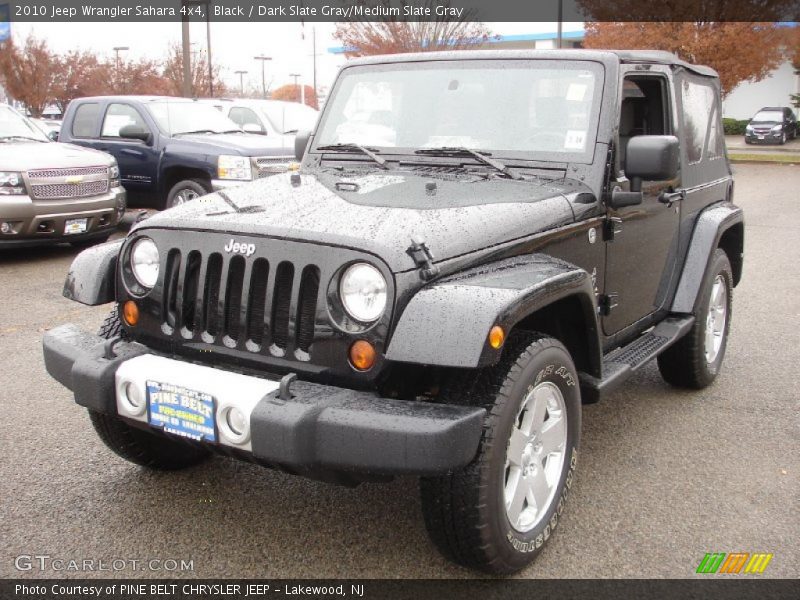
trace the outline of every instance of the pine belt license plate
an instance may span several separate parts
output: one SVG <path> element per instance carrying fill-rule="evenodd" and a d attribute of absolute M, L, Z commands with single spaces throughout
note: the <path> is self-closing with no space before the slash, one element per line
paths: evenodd
<path fill-rule="evenodd" d="M 65 225 L 64 232 L 67 235 L 83 233 L 87 231 L 87 226 L 88 218 L 83 218 L 81 219 L 69 219 L 65 221 Z"/>
<path fill-rule="evenodd" d="M 196 440 L 211 442 L 217 442 L 215 418 L 215 399 L 209 394 L 170 384 L 147 380 L 148 419 L 151 426 L 158 427 L 171 434 Z"/>

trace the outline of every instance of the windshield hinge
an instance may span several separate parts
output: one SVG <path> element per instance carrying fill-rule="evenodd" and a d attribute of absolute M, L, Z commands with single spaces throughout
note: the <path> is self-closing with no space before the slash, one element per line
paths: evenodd
<path fill-rule="evenodd" d="M 420 276 L 422 280 L 427 281 L 431 280 L 439 274 L 439 268 L 433 262 L 434 257 L 427 246 L 424 238 L 412 237 L 412 243 L 406 251 L 420 270 Z"/>
<path fill-rule="evenodd" d="M 617 300 L 619 295 L 616 293 L 607 293 L 609 294 L 604 294 L 599 297 L 598 306 L 598 312 L 600 316 L 609 316 L 611 312 L 614 308 L 618 306 Z"/>

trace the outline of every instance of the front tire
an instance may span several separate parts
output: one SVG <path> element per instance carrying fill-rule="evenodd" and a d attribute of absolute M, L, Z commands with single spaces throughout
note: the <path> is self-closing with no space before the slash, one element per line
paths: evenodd
<path fill-rule="evenodd" d="M 694 389 L 702 389 L 711 384 L 719 373 L 726 349 L 732 310 L 732 300 L 733 278 L 729 260 L 725 252 L 719 248 L 715 250 L 710 269 L 705 277 L 699 304 L 700 310 L 694 325 L 687 334 L 672 346 L 658 356 L 658 364 L 662 377 L 673 386 Z"/>
<path fill-rule="evenodd" d="M 175 207 L 205 195 L 209 193 L 210 187 L 208 183 L 200 179 L 188 179 L 177 182 L 171 189 L 168 194 L 163 208 L 167 209 Z"/>
<path fill-rule="evenodd" d="M 541 334 L 515 334 L 509 338 L 500 363 L 495 367 L 480 373 L 469 391 L 459 389 L 454 395 L 476 404 L 485 405 L 487 412 L 478 453 L 473 462 L 462 470 L 440 477 L 420 479 L 421 497 L 426 527 L 434 543 L 443 554 L 458 564 L 493 574 L 508 574 L 522 569 L 533 561 L 556 528 L 574 477 L 580 432 L 581 408 L 577 375 L 570 355 L 560 342 Z"/>
<path fill-rule="evenodd" d="M 120 457 L 139 465 L 158 470 L 175 470 L 185 468 L 202 462 L 209 456 L 209 452 L 203 448 L 130 426 L 118 417 L 89 410 L 89 414 L 93 427 L 104 444 Z M 119 317 L 118 308 L 115 306 L 106 318 L 98 332 L 98 336 L 108 339 L 118 337 L 127 338 Z"/>

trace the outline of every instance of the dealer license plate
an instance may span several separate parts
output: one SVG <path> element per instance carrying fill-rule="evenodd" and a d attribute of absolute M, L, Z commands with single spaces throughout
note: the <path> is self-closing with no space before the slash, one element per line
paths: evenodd
<path fill-rule="evenodd" d="M 760 140 L 762 140 L 766 137 L 763 135 L 757 135 L 757 138 Z"/>
<path fill-rule="evenodd" d="M 81 219 L 70 219 L 66 220 L 65 224 L 64 233 L 67 235 L 83 233 L 87 231 L 87 223 L 88 219 L 85 218 Z"/>
<path fill-rule="evenodd" d="M 147 395 L 149 411 L 148 417 L 150 425 L 163 429 L 167 433 L 196 440 L 216 442 L 215 405 L 215 399 L 209 394 L 170 384 L 147 380 Z"/>

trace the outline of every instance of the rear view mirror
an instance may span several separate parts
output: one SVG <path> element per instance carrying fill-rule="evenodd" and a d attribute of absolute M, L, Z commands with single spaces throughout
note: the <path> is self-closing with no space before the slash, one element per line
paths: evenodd
<path fill-rule="evenodd" d="M 652 135 L 633 136 L 628 143 L 624 168 L 626 175 L 631 183 L 631 191 L 636 192 L 641 191 L 642 180 L 663 181 L 673 179 L 677 175 L 679 163 L 679 142 L 675 136 Z"/>
<path fill-rule="evenodd" d="M 299 131 L 295 137 L 295 156 L 298 161 L 302 161 L 304 155 L 311 135 L 311 131 Z"/>
<path fill-rule="evenodd" d="M 150 132 L 138 125 L 128 124 L 119 129 L 119 137 L 123 138 L 140 140 L 149 144 L 152 138 Z"/>

